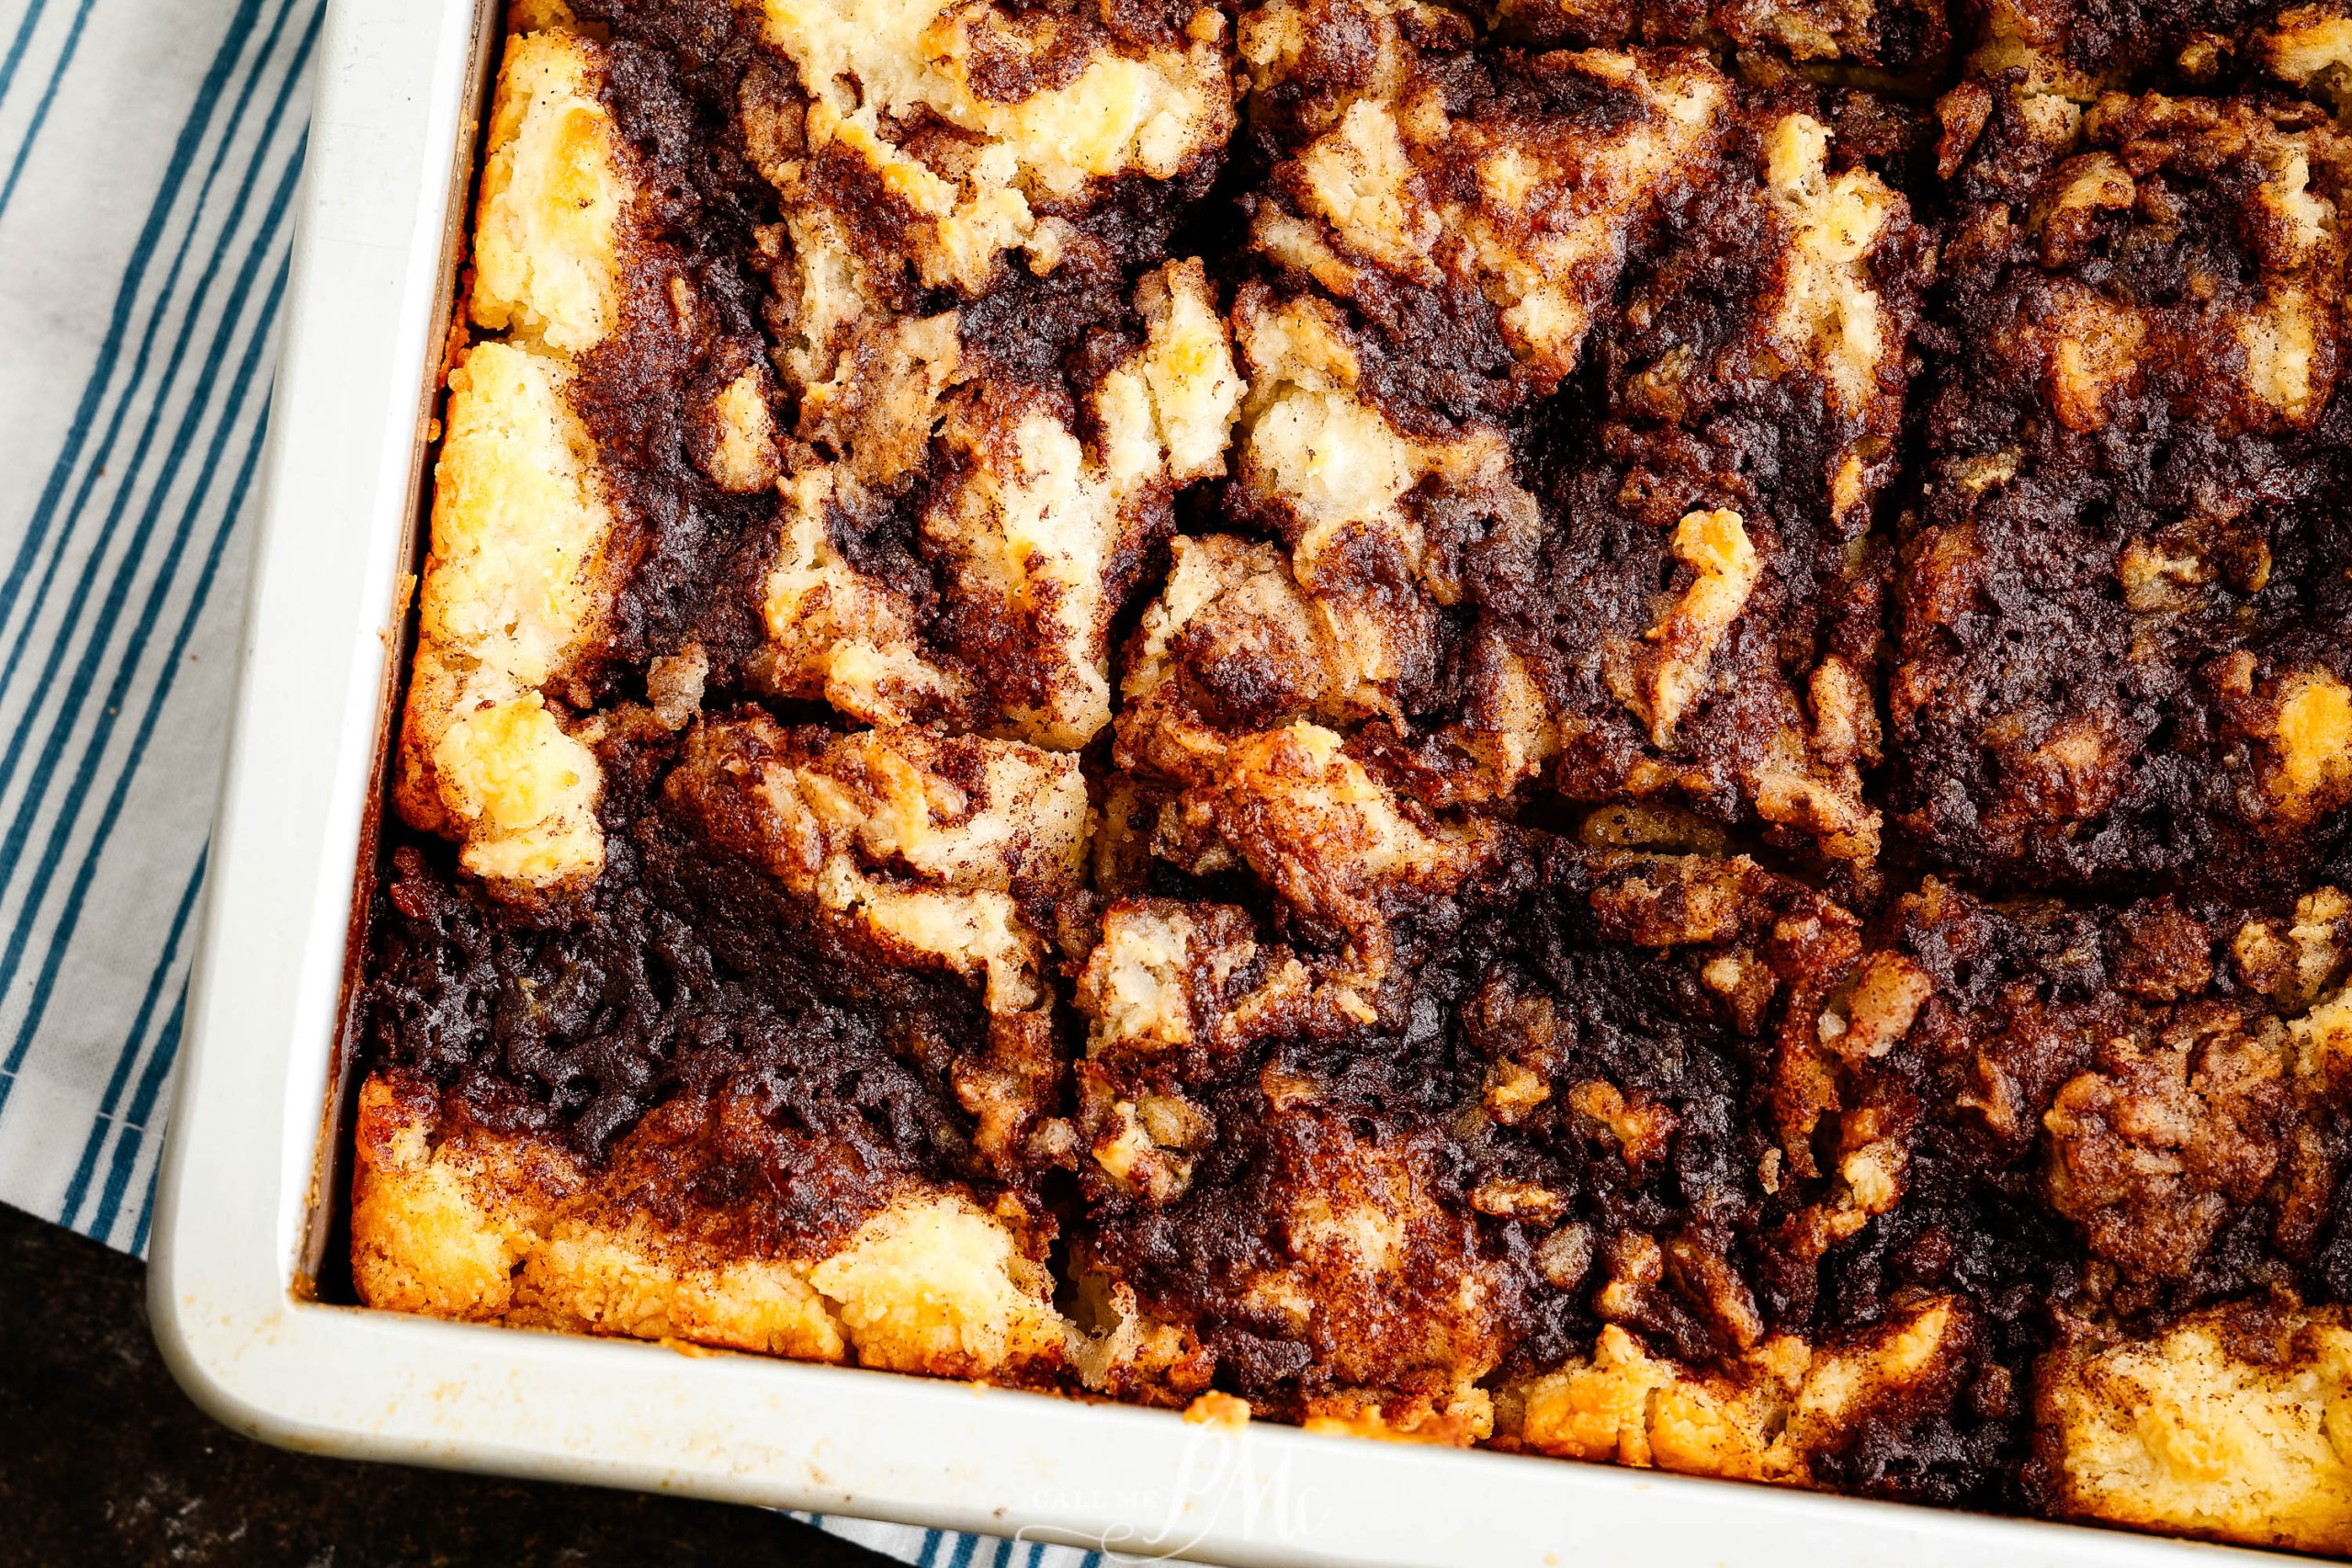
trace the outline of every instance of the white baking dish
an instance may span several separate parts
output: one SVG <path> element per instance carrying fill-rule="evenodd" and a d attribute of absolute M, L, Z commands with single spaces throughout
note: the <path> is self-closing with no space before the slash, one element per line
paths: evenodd
<path fill-rule="evenodd" d="M 372 837 L 431 396 L 496 7 L 471 0 L 341 1 L 329 8 L 270 442 L 242 683 L 153 1236 L 152 1316 L 165 1355 L 189 1393 L 228 1425 L 269 1441 L 323 1452 L 649 1488 L 1236 1563 L 1467 1564 L 1752 1562 L 1833 1565 L 2148 1564 L 2213 1558 L 2214 1547 L 1560 1462 L 1387 1445 L 1257 1426 L 1238 1436 L 1156 1413 L 856 1371 L 451 1324 L 317 1303 L 307 1286 L 324 1246 L 345 1100 L 336 1053 L 357 868 Z"/>

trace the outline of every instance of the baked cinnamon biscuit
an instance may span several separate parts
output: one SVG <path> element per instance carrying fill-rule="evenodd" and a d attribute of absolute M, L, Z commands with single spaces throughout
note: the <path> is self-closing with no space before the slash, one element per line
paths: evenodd
<path fill-rule="evenodd" d="M 789 730 L 757 714 L 706 717 L 680 741 L 605 738 L 609 792 L 629 802 L 587 919 L 519 927 L 469 898 L 423 854 L 402 851 L 390 884 L 372 1008 L 379 1069 L 364 1091 L 355 1203 L 356 1279 L 368 1301 L 438 1314 L 685 1338 L 956 1376 L 1041 1377 L 1059 1366 L 1067 1337 L 1040 1260 L 1055 1228 L 1035 1184 L 1069 1133 L 1057 1115 L 1064 1059 L 1043 968 L 1050 949 L 1036 919 L 1080 876 L 1090 811 L 1074 761 L 1011 742 L 897 733 Z"/>
<path fill-rule="evenodd" d="M 1558 790 L 1577 801 L 1649 800 L 1762 831 L 1770 840 L 1865 881 L 1881 845 L 1881 813 L 1862 795 L 1862 775 L 1881 754 L 1874 700 L 1883 560 L 1872 520 L 1894 476 L 1928 243 L 1903 197 L 1814 110 L 1758 106 L 1745 118 L 1723 182 L 1687 209 L 1602 344 L 1606 398 L 1594 423 L 1558 425 L 1544 489 L 1560 510 L 1562 531 L 1537 555 L 1535 581 L 1577 582 L 1574 592 L 1497 594 L 1505 638 L 1531 647 L 1538 682 L 1562 694 Z"/>
<path fill-rule="evenodd" d="M 2032 83 L 2007 84 L 1957 175 L 1963 201 L 1942 261 L 1950 299 L 1928 426 L 1929 471 L 1901 570 L 1902 656 L 1889 695 L 1905 822 L 1947 864 L 2044 886 L 2132 885 L 2145 879 L 2292 882 L 2335 843 L 2352 788 L 2352 673 L 2343 653 L 2342 436 L 2337 408 L 2344 253 L 2336 218 L 2348 168 L 2343 140 L 2316 108 L 2259 100 L 2105 96 L 2082 115 L 2044 113 Z"/>
<path fill-rule="evenodd" d="M 1267 133 L 1304 145 L 1274 168 L 1250 232 L 1278 280 L 1240 288 L 1233 318 L 1246 378 L 1227 510 L 1284 548 L 1228 537 L 1185 538 L 1129 649 L 1117 754 L 1121 766 L 1178 781 L 1216 762 L 1234 736 L 1303 718 L 1340 727 L 1380 779 L 1439 809 L 1512 802 L 1543 781 L 1580 804 L 1645 799 L 1762 831 L 1815 859 L 1868 868 L 1881 827 L 1860 787 L 1880 747 L 1873 686 L 1883 578 L 1871 508 L 1894 474 L 1925 245 L 1903 199 L 1811 114 L 1743 95 L 1691 54 L 1552 54 L 1499 63 L 1472 50 L 1464 22 L 1401 12 L 1371 22 L 1381 53 L 1368 78 L 1302 44 L 1340 27 L 1274 6 L 1258 14 Z M 1560 392 L 1561 380 L 1597 348 L 1584 373 L 1597 401 Z"/>
<path fill-rule="evenodd" d="M 1234 119 L 1227 18 L 1215 7 L 1155 16 L 912 3 L 847 6 L 776 2 L 754 6 L 764 55 L 745 78 L 741 111 L 753 162 L 784 198 L 783 222 L 764 233 L 784 370 L 800 410 L 780 538 L 762 599 L 773 688 L 876 723 L 935 719 L 1002 728 L 1051 747 L 1079 748 L 1108 721 L 1108 626 L 1178 484 L 1219 473 L 1235 391 L 1216 299 L 1197 261 L 1158 261 L 1182 201 L 1199 195 L 1220 162 Z"/>
<path fill-rule="evenodd" d="M 1786 1334 L 1763 1340 L 1725 1369 L 1699 1370 L 1649 1354 L 1634 1336 L 1614 1325 L 1602 1328 L 1591 1355 L 1507 1389 L 1500 1422 L 1509 1442 L 1527 1451 L 1743 1480 L 1804 1485 L 1834 1484 L 1833 1461 L 1866 1424 L 1907 1425 L 1942 1416 L 1957 1403 L 1962 1381 L 1983 1370 L 1973 1361 L 1974 1329 L 1962 1303 L 1940 1295 L 1928 1298 L 1830 1348 Z"/>
<path fill-rule="evenodd" d="M 1310 912 L 1328 894 L 1270 875 L 1271 919 L 1237 904 L 1135 897 L 1112 903 L 1076 992 L 1090 1032 L 1077 1077 L 1089 1213 L 1073 1255 L 1107 1327 L 1087 1377 L 1100 1386 L 1171 1400 L 1215 1383 L 1292 1416 L 1457 1443 L 1493 1434 L 1496 1396 L 1591 1339 L 1596 1316 L 1705 1360 L 1757 1343 L 1761 1296 L 1731 1249 L 1769 1207 L 1801 1212 L 1799 1169 L 1768 1195 L 1760 1158 L 1772 1140 L 1738 1113 L 1770 1088 L 1784 1031 L 1806 1032 L 1854 955 L 1855 921 L 1824 899 L 1740 860 L 1598 852 L 1510 832 L 1450 857 L 1422 850 L 1379 884 L 1380 934 L 1317 938 Z M 1363 974 L 1366 951 L 1385 953 L 1377 976 Z M 1836 1180 L 1803 1188 L 1828 1201 Z"/>
<path fill-rule="evenodd" d="M 585 1166 L 560 1141 L 480 1124 L 415 1077 L 376 1076 L 362 1086 L 357 1116 L 354 1277 L 369 1305 L 455 1319 L 700 1345 L 934 1375 L 1021 1381 L 1048 1376 L 1064 1362 L 1070 1331 L 1050 1302 L 1050 1280 L 1024 1228 L 963 1192 L 909 1182 L 846 1227 L 770 1235 L 721 1209 L 677 1203 L 678 1190 L 715 1180 L 747 1194 L 700 1120 L 725 1116 L 672 1100 L 595 1167 Z"/>
<path fill-rule="evenodd" d="M 461 840 L 469 870 L 519 895 L 592 880 L 604 863 L 594 807 L 599 780 L 593 755 L 569 734 L 548 692 L 587 657 L 609 617 L 621 566 L 596 446 L 576 407 L 577 355 L 605 342 L 628 299 L 625 255 L 639 239 L 639 170 L 599 96 L 608 58 L 595 42 L 568 31 L 519 37 L 502 65 L 474 233 L 474 285 L 467 307 L 477 324 L 514 335 L 473 345 L 453 366 L 435 490 L 432 547 L 422 578 L 420 642 L 402 743 L 401 804 L 410 821 Z"/>
<path fill-rule="evenodd" d="M 1215 6 L 1041 8 L 924 0 L 743 0 L 772 61 L 746 77 L 743 107 L 754 158 L 797 215 L 796 238 L 825 230 L 854 254 L 870 287 L 947 288 L 967 297 L 987 291 L 1018 258 L 1035 272 L 1051 271 L 1070 250 L 1130 246 L 1122 203 L 1156 200 L 1151 185 L 1197 185 L 1219 160 L 1234 118 L 1227 17 Z"/>
<path fill-rule="evenodd" d="M 2273 26 L 2310 15 L 2316 7 L 2261 0 L 2154 0 L 2126 7 L 2093 0 L 1994 0 L 1975 19 L 1970 68 L 1989 77 L 2022 65 L 2036 76 L 2050 71 L 2100 90 L 2123 89 L 2156 79 L 2189 89 L 2230 85 L 2256 66 Z"/>
<path fill-rule="evenodd" d="M 1110 721 L 1110 628 L 1151 547 L 1169 533 L 1176 488 L 1220 473 L 1239 390 L 1216 294 L 1197 259 L 1163 263 L 1134 282 L 1070 265 L 1043 284 L 1019 286 L 937 317 L 888 321 L 879 341 L 854 324 L 823 382 L 797 379 L 801 418 L 775 551 L 760 590 L 765 682 L 778 695 L 823 700 L 846 716 L 876 723 L 944 722 L 1004 730 L 1057 749 L 1079 749 Z"/>
<path fill-rule="evenodd" d="M 1724 1262 L 1595 1230 L 1555 1259 L 1563 1273 L 1603 1281 L 1594 1302 L 1611 1324 L 1592 1346 L 1498 1395 L 1498 1432 L 1537 1451 L 1939 1500 L 2021 1495 L 2067 1512 L 2269 1541 L 2336 1540 L 2228 1512 L 2224 1489 L 2185 1504 L 2145 1454 L 2218 1452 L 2200 1433 L 2227 1431 L 2230 1474 L 2294 1473 L 2310 1428 L 2225 1415 L 2233 1385 L 2222 1379 L 2213 1407 L 2135 1419 L 2132 1401 L 2107 1402 L 2092 1355 L 2122 1340 L 2164 1339 L 2198 1303 L 2335 1292 L 2336 1193 L 2345 1170 L 2339 986 L 2346 955 L 2342 895 L 2324 888 L 2286 915 L 2247 917 L 2161 901 L 2097 910 L 2051 904 L 1994 908 L 1931 881 L 1876 921 L 1779 1043 L 1767 1080 L 1779 1138 L 1763 1155 L 1764 1224 L 1738 1216 Z M 1629 1153 L 1655 1161 L 1670 1146 L 1623 1091 L 1586 1100 Z M 2334 1377 L 2324 1344 L 2280 1339 L 2256 1377 L 2308 1389 Z M 1519 1115 L 1549 1097 L 1518 1077 L 1493 1084 L 1490 1101 Z M 1712 1337 L 1670 1338 L 1674 1313 L 1695 1315 Z M 1648 1302 L 1654 1322 L 1611 1314 Z"/>
<path fill-rule="evenodd" d="M 467 868 L 506 898 L 536 902 L 579 892 L 603 867 L 597 762 L 576 733 L 581 717 L 655 660 L 671 660 L 673 685 L 711 662 L 695 626 L 700 592 L 718 566 L 674 558 L 750 512 L 768 510 L 777 467 L 770 372 L 747 306 L 724 189 L 689 180 L 681 133 L 693 118 L 689 94 L 673 66 L 639 43 L 557 25 L 511 40 L 492 106 L 464 310 L 481 337 L 454 352 L 435 491 L 431 550 L 422 575 L 418 647 L 401 744 L 398 802 L 410 823 L 458 840 Z"/>
<path fill-rule="evenodd" d="M 2088 1325 L 2074 1325 L 2042 1368 L 2041 1406 L 2052 1441 L 2039 1461 L 2051 1511 L 2204 1537 L 2340 1556 L 2352 1550 L 2352 1460 L 2347 1460 L 2343 1410 L 2352 1342 L 2341 1311 L 2257 1302 L 2197 1314 L 2158 1336 L 2123 1338 Z"/>
<path fill-rule="evenodd" d="M 1582 343 L 1626 265 L 1627 253 L 1669 203 L 1713 178 L 1715 155 L 1735 106 L 1733 84 L 1696 51 L 1555 51 L 1526 56 L 1482 49 L 1469 18 L 1435 6 L 1331 0 L 1272 0 L 1246 17 L 1238 46 L 1250 69 L 1250 120 L 1280 152 L 1262 189 L 1250 200 L 1251 247 L 1281 267 L 1354 304 L 1408 352 L 1387 375 L 1395 400 L 1453 419 L 1503 410 L 1555 388 L 1576 367 Z"/>
<path fill-rule="evenodd" d="M 1270 0 L 1150 6 L 1090 0 L 531 0 L 516 6 L 486 137 L 435 455 L 431 536 L 359 991 L 350 1287 L 380 1308 L 820 1359 L 1432 1441 L 2352 1554 L 2342 1390 L 2352 1274 L 2352 705 L 2340 372 L 2352 16 L 2339 2 L 2208 6 L 1912 0 Z"/>

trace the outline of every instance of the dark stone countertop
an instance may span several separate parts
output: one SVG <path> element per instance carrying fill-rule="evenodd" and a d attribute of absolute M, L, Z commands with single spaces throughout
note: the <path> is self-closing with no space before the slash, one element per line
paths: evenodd
<path fill-rule="evenodd" d="M 194 1408 L 164 1371 L 147 1329 L 143 1265 L 17 1212 L 0 1207 L 0 1566 L 55 1568 L 82 1564 L 297 1565 L 342 1568 L 368 1564 L 622 1565 L 632 1568 L 718 1561 L 777 1568 L 876 1568 L 887 1561 L 773 1513 L 669 1498 L 334 1461 L 283 1452 L 232 1435 Z"/>

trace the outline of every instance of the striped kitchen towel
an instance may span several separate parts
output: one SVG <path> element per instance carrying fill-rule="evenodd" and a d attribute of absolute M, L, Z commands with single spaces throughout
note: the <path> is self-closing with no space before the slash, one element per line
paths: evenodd
<path fill-rule="evenodd" d="M 0 1197 L 131 1251 L 141 1248 L 220 758 L 244 575 L 244 512 L 260 451 L 319 17 L 318 0 L 180 0 L 166 11 L 124 0 L 17 0 L 0 11 L 0 426 L 9 436 L 0 477 Z"/>
<path fill-rule="evenodd" d="M 322 5 L 312 0 L 0 0 L 0 1199 L 133 1253 L 144 1250 L 163 1112 L 182 1021 L 192 916 L 203 878 L 246 573 L 247 513 L 266 416 Z M 1091 1568 L 1099 1552 L 822 1517 L 822 1528 L 903 1560 L 944 1568 Z"/>

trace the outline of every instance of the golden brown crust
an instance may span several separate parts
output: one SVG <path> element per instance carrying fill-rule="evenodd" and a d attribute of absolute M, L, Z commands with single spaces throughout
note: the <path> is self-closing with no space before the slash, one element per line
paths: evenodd
<path fill-rule="evenodd" d="M 652 251 L 640 165 L 604 100 L 612 63 L 610 47 L 560 24 L 510 39 L 493 101 L 473 236 L 468 314 L 476 326 L 505 334 L 467 347 L 452 363 L 435 482 L 431 545 L 420 582 L 418 647 L 401 736 L 398 804 L 410 824 L 458 840 L 467 868 L 504 898 L 535 903 L 583 887 L 603 869 L 605 847 L 595 815 L 602 774 L 591 750 L 571 733 L 571 713 L 611 624 L 628 570 L 629 542 L 616 524 L 614 476 L 584 414 L 584 366 L 616 335 L 648 329 L 644 298 L 671 270 Z M 756 454 L 740 449 L 734 466 L 756 465 Z"/>
<path fill-rule="evenodd" d="M 554 355 L 494 341 L 475 346 L 451 373 L 443 448 L 436 469 L 433 536 L 420 594 L 419 644 L 401 740 L 400 806 L 411 824 L 460 839 L 469 869 L 493 886 L 531 892 L 592 880 L 603 864 L 604 843 L 593 813 L 601 773 L 590 750 L 568 733 L 545 695 L 599 630 L 611 604 L 616 569 L 606 555 L 612 524 L 596 473 L 593 445 L 563 400 L 568 371 Z"/>
<path fill-rule="evenodd" d="M 352 1223 L 354 1279 L 366 1303 L 442 1317 L 704 1345 L 950 1377 L 1025 1381 L 1050 1375 L 1065 1358 L 1068 1327 L 1050 1303 L 1050 1280 L 1021 1224 L 955 1190 L 910 1187 L 831 1247 L 774 1253 L 752 1251 L 673 1224 L 662 1213 L 666 1192 L 633 1190 L 626 1176 L 649 1162 L 673 1185 L 678 1179 L 654 1122 L 623 1145 L 607 1171 L 588 1170 L 555 1141 L 471 1127 L 417 1080 L 373 1075 L 360 1090 Z"/>
<path fill-rule="evenodd" d="M 2282 1309 L 2259 1303 L 2200 1314 L 2154 1337 L 2120 1341 L 2078 1325 L 2042 1367 L 2040 1400 L 2052 1511 L 2183 1534 L 2333 1555 L 2352 1553 L 2352 1336 L 2340 1311 Z"/>
<path fill-rule="evenodd" d="M 1815 1454 L 1848 1442 L 1852 1425 L 1864 1411 L 1949 1401 L 1966 1363 L 1965 1348 L 1972 1331 L 1962 1307 L 1947 1297 L 1920 1303 L 1838 1351 L 1821 1351 L 1791 1336 L 1761 1343 L 1726 1371 L 1698 1373 L 1648 1355 L 1634 1337 L 1613 1325 L 1602 1331 L 1591 1359 L 1508 1386 L 1501 1394 L 1503 1438 L 1511 1446 L 1537 1453 L 1786 1484 L 1818 1484 L 1811 1466 Z"/>
<path fill-rule="evenodd" d="M 614 527 L 593 441 L 568 399 L 574 353 L 592 348 L 612 331 L 619 308 L 619 254 L 632 196 L 616 134 L 596 95 L 603 64 L 596 44 L 570 31 L 519 35 L 501 65 L 475 229 L 470 317 L 484 327 L 514 329 L 514 341 L 480 344 L 453 366 L 435 489 L 433 536 L 420 590 L 419 648 L 401 743 L 400 807 L 412 824 L 460 839 L 474 874 L 523 897 L 593 879 L 604 860 L 594 813 L 599 769 L 545 698 L 603 627 L 619 571 L 606 553 Z"/>
<path fill-rule="evenodd" d="M 593 40 L 567 28 L 518 34 L 505 51 L 493 103 L 474 228 L 473 276 L 468 310 L 476 325 L 528 338 L 559 354 L 576 354 L 596 346 L 619 324 L 621 253 L 630 241 L 635 197 L 623 141 L 600 97 L 605 70 L 604 50 Z"/>

